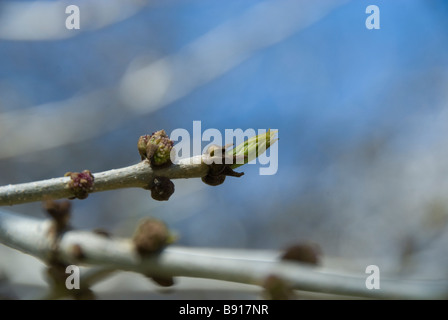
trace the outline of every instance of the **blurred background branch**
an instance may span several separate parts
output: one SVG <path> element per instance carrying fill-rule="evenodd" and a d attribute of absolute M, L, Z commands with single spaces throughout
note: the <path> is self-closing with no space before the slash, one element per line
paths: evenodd
<path fill-rule="evenodd" d="M 293 289 L 315 292 L 338 294 L 350 296 L 391 299 L 439 299 L 446 298 L 448 291 L 448 281 L 416 282 L 401 280 L 388 280 L 383 278 L 381 282 L 381 290 L 367 290 L 365 284 L 366 276 L 360 275 L 340 274 L 331 270 L 321 270 L 295 262 L 280 261 L 278 256 L 268 259 L 259 259 L 256 251 L 246 250 L 242 252 L 216 249 L 170 247 L 157 254 L 142 259 L 137 254 L 130 239 L 105 237 L 91 232 L 69 230 L 60 235 L 56 248 L 50 238 L 52 222 L 37 220 L 0 210 L 0 238 L 2 243 L 46 261 L 50 257 L 55 255 L 65 264 L 79 264 L 81 260 L 73 254 L 73 246 L 80 247 L 83 253 L 82 264 L 103 266 L 108 268 L 96 269 L 85 279 L 91 284 L 101 280 L 115 270 L 134 271 L 153 277 L 176 277 L 180 276 L 204 278 L 245 283 L 263 287 L 268 277 L 275 277 L 284 282 Z"/>

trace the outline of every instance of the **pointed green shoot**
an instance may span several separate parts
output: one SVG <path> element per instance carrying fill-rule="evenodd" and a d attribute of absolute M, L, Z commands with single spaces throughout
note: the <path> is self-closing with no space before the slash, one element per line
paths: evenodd
<path fill-rule="evenodd" d="M 266 133 L 254 136 L 248 139 L 244 142 L 232 149 L 226 152 L 228 156 L 233 156 L 236 163 L 230 166 L 233 169 L 237 168 L 255 159 L 262 154 L 273 144 L 279 139 L 275 137 L 278 131 L 270 131 L 270 128 Z M 244 159 L 244 163 L 237 163 L 242 161 L 240 159 Z"/>

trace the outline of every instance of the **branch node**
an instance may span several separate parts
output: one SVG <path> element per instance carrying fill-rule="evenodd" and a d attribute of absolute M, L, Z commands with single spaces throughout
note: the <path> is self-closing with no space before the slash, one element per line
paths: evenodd
<path fill-rule="evenodd" d="M 68 176 L 71 180 L 67 183 L 68 188 L 73 192 L 74 197 L 69 199 L 79 198 L 77 199 L 84 199 L 88 197 L 88 193 L 93 191 L 94 181 L 94 177 L 89 170 L 85 170 L 81 173 L 77 172 L 68 172 L 63 176 Z"/>
<path fill-rule="evenodd" d="M 222 184 L 225 180 L 226 176 L 241 177 L 244 173 L 235 172 L 231 167 L 235 161 L 237 157 L 230 155 L 226 154 L 226 149 L 233 144 L 229 144 L 224 146 L 211 145 L 207 150 L 207 151 L 204 155 L 204 162 L 209 166 L 209 170 L 207 175 L 201 178 L 203 182 L 207 184 L 212 186 L 216 186 Z"/>

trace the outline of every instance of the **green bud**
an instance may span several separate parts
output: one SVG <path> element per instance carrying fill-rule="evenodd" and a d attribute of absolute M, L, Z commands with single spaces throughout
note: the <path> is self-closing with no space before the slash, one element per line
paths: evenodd
<path fill-rule="evenodd" d="M 170 158 L 174 143 L 168 136 L 164 130 L 160 130 L 152 134 L 147 140 L 146 149 L 145 147 L 146 157 L 152 162 L 150 163 L 156 166 L 160 166 L 166 164 L 171 163 L 171 158 Z M 139 145 L 139 153 L 142 146 L 143 148 L 143 144 L 146 139 L 142 139 L 142 141 L 139 140 L 138 147 Z"/>
<path fill-rule="evenodd" d="M 235 160 L 244 159 L 244 163 L 235 163 L 230 166 L 233 169 L 237 168 L 255 159 L 262 154 L 274 143 L 279 139 L 274 137 L 278 131 L 271 132 L 270 128 L 266 133 L 254 136 L 248 139 L 244 142 L 232 149 L 227 152 L 227 155 L 233 156 Z"/>

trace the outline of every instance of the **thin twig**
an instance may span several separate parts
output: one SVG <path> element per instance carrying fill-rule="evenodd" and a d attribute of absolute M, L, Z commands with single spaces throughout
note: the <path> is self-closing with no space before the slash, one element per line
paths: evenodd
<path fill-rule="evenodd" d="M 194 157 L 180 160 L 179 163 L 163 168 L 154 169 L 150 166 L 148 161 L 143 161 L 137 164 L 123 168 L 110 170 L 93 174 L 95 180 L 92 192 L 98 192 L 123 188 L 141 188 L 146 186 L 157 176 L 163 176 L 171 179 L 194 178 L 199 178 L 205 176 L 208 172 L 208 166 L 201 161 L 201 156 Z M 69 177 L 61 177 L 41 181 L 10 185 L 0 187 L 0 206 L 5 205 L 11 205 L 52 199 L 53 200 L 73 197 L 73 191 L 68 187 Z"/>
<path fill-rule="evenodd" d="M 268 276 L 274 275 L 290 284 L 295 289 L 306 291 L 337 294 L 347 296 L 365 297 L 383 299 L 442 299 L 448 297 L 448 284 L 447 280 L 439 281 L 418 281 L 393 280 L 381 278 L 381 290 L 368 290 L 365 285 L 366 275 L 347 275 L 336 272 L 330 272 L 292 262 L 273 260 L 264 260 L 256 258 L 233 258 L 225 254 L 221 254 L 219 249 L 214 249 L 212 254 L 204 254 L 203 249 L 176 247 L 168 247 L 160 253 L 143 259 L 136 253 L 131 239 L 121 238 L 107 238 L 92 232 L 71 230 L 61 234 L 57 248 L 57 256 L 66 264 L 76 264 L 80 263 L 73 254 L 73 246 L 82 248 L 84 258 L 81 262 L 85 265 L 98 266 L 114 269 L 137 272 L 147 275 L 163 277 L 183 276 L 223 280 L 249 284 L 262 285 Z M 49 236 L 51 221 L 35 219 L 10 213 L 4 210 L 0 210 L 0 242 L 6 245 L 45 260 L 54 253 L 55 249 Z"/>

